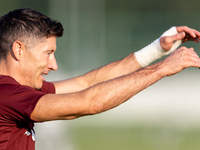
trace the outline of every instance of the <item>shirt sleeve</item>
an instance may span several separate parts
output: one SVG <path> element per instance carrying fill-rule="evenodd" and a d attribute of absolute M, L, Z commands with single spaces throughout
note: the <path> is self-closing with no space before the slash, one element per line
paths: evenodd
<path fill-rule="evenodd" d="M 7 96 L 7 100 L 3 102 L 3 107 L 4 111 L 3 112 L 5 115 L 10 117 L 10 120 L 17 121 L 21 121 L 26 122 L 31 120 L 30 117 L 31 114 L 35 107 L 35 106 L 40 98 L 45 94 L 30 87 L 26 86 L 16 86 L 15 88 L 11 87 L 12 89 L 12 91 Z"/>
<path fill-rule="evenodd" d="M 0 92 L 1 90 L 0 96 L 1 100 L 0 101 L 0 116 L 3 116 L 4 119 L 13 120 L 11 121 L 18 122 L 16 121 L 28 122 L 31 120 L 30 116 L 36 105 L 39 99 L 46 94 L 51 93 L 55 93 L 55 87 L 52 83 L 48 82 L 44 82 L 42 87 L 40 91 L 38 91 L 32 88 L 32 87 L 16 84 L 8 84 L 0 85 Z"/>
<path fill-rule="evenodd" d="M 43 85 L 40 91 L 43 93 L 47 94 L 50 93 L 54 93 L 55 95 L 55 87 L 53 83 L 44 81 L 43 84 Z"/>

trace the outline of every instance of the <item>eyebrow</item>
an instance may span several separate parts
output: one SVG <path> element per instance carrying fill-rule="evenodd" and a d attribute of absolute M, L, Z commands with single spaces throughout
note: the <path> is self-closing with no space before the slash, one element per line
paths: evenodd
<path fill-rule="evenodd" d="M 51 52 L 52 53 L 56 51 L 57 50 L 48 50 L 45 52 Z"/>

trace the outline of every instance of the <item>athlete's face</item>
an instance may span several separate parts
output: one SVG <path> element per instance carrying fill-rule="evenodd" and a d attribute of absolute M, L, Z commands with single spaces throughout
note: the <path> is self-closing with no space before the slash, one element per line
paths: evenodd
<path fill-rule="evenodd" d="M 52 70 L 57 70 L 58 67 L 57 66 L 56 60 L 54 54 L 56 50 L 56 37 L 49 37 L 43 42 L 39 44 L 30 50 L 26 51 L 24 56 L 23 66 L 24 66 L 22 70 L 23 70 L 21 76 L 23 77 L 24 83 L 24 84 L 32 87 L 36 89 L 40 89 L 42 86 L 44 80 L 44 75 L 46 75 Z"/>

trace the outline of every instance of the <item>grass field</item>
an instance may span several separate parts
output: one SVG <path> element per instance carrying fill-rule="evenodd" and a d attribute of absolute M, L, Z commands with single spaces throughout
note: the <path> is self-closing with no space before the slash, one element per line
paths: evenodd
<path fill-rule="evenodd" d="M 200 129 L 188 129 L 186 130 L 168 127 L 138 127 L 133 127 L 78 127 L 72 128 L 71 133 L 73 140 L 77 146 L 77 150 L 200 150 Z"/>

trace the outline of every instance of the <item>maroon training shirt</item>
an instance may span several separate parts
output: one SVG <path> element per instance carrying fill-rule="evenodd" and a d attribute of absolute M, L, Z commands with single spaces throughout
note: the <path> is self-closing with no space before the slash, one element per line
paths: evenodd
<path fill-rule="evenodd" d="M 35 141 L 34 120 L 30 120 L 30 116 L 37 102 L 44 94 L 51 93 L 55 93 L 55 88 L 53 84 L 44 81 L 41 91 L 37 91 L 29 86 L 25 86 L 21 85 L 15 80 L 12 77 L 0 75 L 0 150 L 35 150 Z"/>

